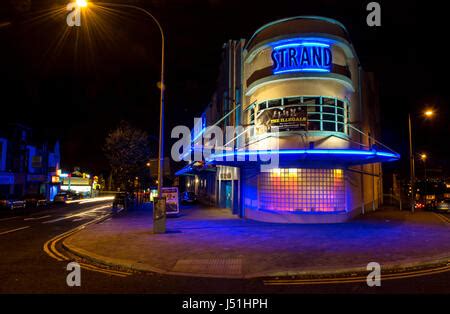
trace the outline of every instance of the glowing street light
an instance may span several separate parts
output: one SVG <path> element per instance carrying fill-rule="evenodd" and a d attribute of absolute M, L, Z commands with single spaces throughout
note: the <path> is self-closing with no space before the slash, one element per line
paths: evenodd
<path fill-rule="evenodd" d="M 432 110 L 426 110 L 424 113 L 424 114 L 427 118 L 431 118 L 434 114 L 434 111 Z"/>
<path fill-rule="evenodd" d="M 165 202 L 162 197 L 163 178 L 164 160 L 164 118 L 165 108 L 164 93 L 166 88 L 164 79 L 165 59 L 165 36 L 161 25 L 157 19 L 148 11 L 140 7 L 134 5 L 115 3 L 99 2 L 100 5 L 110 7 L 116 7 L 126 9 L 131 9 L 136 10 L 150 17 L 157 26 L 161 36 L 161 64 L 160 81 L 157 85 L 160 90 L 160 101 L 159 124 L 159 136 L 158 159 L 158 178 L 156 182 L 158 186 L 158 200 L 162 205 L 160 206 L 161 210 L 165 212 Z M 77 7 L 84 8 L 88 5 L 87 0 L 76 0 Z M 165 231 L 165 225 L 164 227 L 164 233 Z M 157 233 L 161 233 L 159 230 Z M 154 225 L 154 231 L 155 229 L 155 224 Z"/>
<path fill-rule="evenodd" d="M 76 0 L 76 3 L 78 7 L 83 8 L 87 7 L 88 5 L 88 4 L 87 0 Z"/>
<path fill-rule="evenodd" d="M 408 117 L 409 139 L 409 148 L 410 170 L 410 174 L 411 196 L 411 211 L 414 212 L 415 206 L 415 191 L 414 187 L 415 181 L 415 174 L 414 155 L 413 151 L 412 132 L 411 114 L 409 112 Z M 423 113 L 426 118 L 432 118 L 434 115 L 434 111 L 431 109 L 426 109 Z M 427 157 L 427 156 L 424 152 L 420 157 L 424 163 Z"/>

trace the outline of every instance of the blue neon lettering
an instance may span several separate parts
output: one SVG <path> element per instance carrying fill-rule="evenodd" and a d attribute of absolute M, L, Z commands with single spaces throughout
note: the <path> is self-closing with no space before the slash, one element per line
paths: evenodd
<path fill-rule="evenodd" d="M 273 64 L 273 73 L 277 74 L 293 72 L 330 72 L 332 64 L 332 52 L 329 45 L 321 43 L 316 43 L 306 42 L 304 43 L 297 43 L 280 45 L 274 47 L 271 56 Z"/>

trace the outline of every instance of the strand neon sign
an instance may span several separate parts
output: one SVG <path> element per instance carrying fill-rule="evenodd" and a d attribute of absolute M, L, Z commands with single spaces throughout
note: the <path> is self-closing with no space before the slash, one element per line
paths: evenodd
<path fill-rule="evenodd" d="M 273 63 L 273 74 L 279 74 L 293 72 L 330 72 L 332 63 L 332 52 L 329 44 L 317 42 L 295 42 L 297 43 L 281 44 L 283 45 L 274 46 L 271 56 Z"/>

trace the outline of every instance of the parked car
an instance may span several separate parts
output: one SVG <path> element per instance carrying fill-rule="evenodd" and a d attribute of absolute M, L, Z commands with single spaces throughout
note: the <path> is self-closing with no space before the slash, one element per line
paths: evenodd
<path fill-rule="evenodd" d="M 0 196 L 0 207 L 10 209 L 12 210 L 18 208 L 24 208 L 26 207 L 26 203 L 24 199 L 21 197 L 17 195 L 11 195 L 7 196 Z"/>
<path fill-rule="evenodd" d="M 442 200 L 437 203 L 436 210 L 439 211 L 450 212 L 450 199 L 447 198 Z"/>
<path fill-rule="evenodd" d="M 66 201 L 80 199 L 81 197 L 80 195 L 72 192 L 60 192 L 55 196 L 54 201 L 56 203 L 65 203 Z"/>
<path fill-rule="evenodd" d="M 181 203 L 186 204 L 190 204 L 195 203 L 197 202 L 197 198 L 194 192 L 188 192 L 186 191 L 181 194 Z"/>
<path fill-rule="evenodd" d="M 27 207 L 35 207 L 45 206 L 48 204 L 47 200 L 45 196 L 41 194 L 26 194 L 24 198 Z"/>
<path fill-rule="evenodd" d="M 119 209 L 127 209 L 129 205 L 131 200 L 132 200 L 130 194 L 126 192 L 120 192 L 116 194 L 115 194 L 112 207 L 114 211 L 118 210 Z"/>

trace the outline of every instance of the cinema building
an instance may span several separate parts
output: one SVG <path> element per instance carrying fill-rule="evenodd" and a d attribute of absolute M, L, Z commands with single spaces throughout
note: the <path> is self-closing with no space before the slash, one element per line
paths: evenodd
<path fill-rule="evenodd" d="M 189 163 L 176 174 L 183 177 L 181 189 L 195 192 L 200 199 L 212 205 L 229 208 L 231 212 L 244 218 L 268 222 L 309 223 L 324 223 L 343 222 L 355 216 L 378 208 L 382 202 L 382 163 L 398 160 L 399 155 L 378 141 L 380 120 L 376 82 L 370 73 L 364 72 L 346 29 L 340 22 L 328 18 L 313 16 L 299 16 L 275 21 L 259 28 L 249 40 L 230 40 L 223 47 L 223 57 L 216 91 L 202 116 L 202 131 L 208 126 L 216 125 L 224 130 L 228 126 L 245 126 L 245 132 L 236 132 L 235 136 L 224 138 L 224 151 L 211 158 Z M 277 159 L 277 167 L 263 171 L 261 166 L 266 165 L 269 158 Z M 204 139 L 196 148 L 207 145 Z M 194 135 L 202 132 L 194 129 Z"/>

